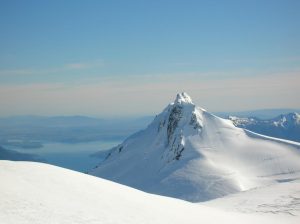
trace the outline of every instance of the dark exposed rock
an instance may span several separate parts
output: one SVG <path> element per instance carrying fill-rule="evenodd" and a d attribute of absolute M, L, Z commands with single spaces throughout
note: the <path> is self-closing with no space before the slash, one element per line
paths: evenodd
<path fill-rule="evenodd" d="M 182 106 L 178 105 L 175 105 L 172 109 L 169 116 L 168 121 L 167 133 L 168 139 L 168 144 L 169 144 L 172 138 L 174 131 L 175 131 L 182 116 Z"/>
<path fill-rule="evenodd" d="M 118 150 L 120 154 L 121 150 L 122 152 L 123 147 L 122 145 L 121 148 L 120 146 Z"/>
<path fill-rule="evenodd" d="M 191 119 L 189 124 L 193 126 L 194 129 L 202 129 L 202 127 L 199 123 L 198 121 L 195 113 L 192 113 Z"/>

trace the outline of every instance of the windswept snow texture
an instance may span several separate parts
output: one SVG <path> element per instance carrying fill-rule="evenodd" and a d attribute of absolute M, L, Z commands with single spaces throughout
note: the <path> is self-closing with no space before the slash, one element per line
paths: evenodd
<path fill-rule="evenodd" d="M 294 216 L 300 216 L 300 180 L 293 181 L 291 178 L 290 180 L 285 180 L 285 182 L 265 187 L 253 189 L 248 191 L 242 192 L 206 202 L 202 204 L 213 207 L 220 208 L 226 211 L 232 211 L 245 213 L 252 214 L 256 213 L 263 214 L 277 215 Z"/>
<path fill-rule="evenodd" d="M 290 224 L 297 224 L 300 217 L 284 216 L 279 215 L 273 216 L 268 216 L 260 214 L 243 214 L 235 212 L 226 212 L 218 209 L 170 198 L 149 194 L 115 183 L 88 175 L 42 163 L 24 162 L 0 161 L 0 177 L 1 181 L 0 188 L 0 219 L 1 224 L 58 224 L 112 224 L 122 224 L 126 223 L 133 224 L 164 224 L 168 223 L 177 224 L 187 223 L 191 224 L 195 223 L 254 224 L 279 224 L 283 223 Z"/>
<path fill-rule="evenodd" d="M 300 142 L 300 114 L 296 113 L 290 113 L 284 114 L 279 116 L 272 119 L 268 119 L 264 120 L 253 117 L 245 118 L 241 118 L 233 116 L 229 116 L 229 119 L 232 120 L 235 126 L 247 129 L 254 132 L 278 138 L 281 138 L 290 140 Z"/>
<path fill-rule="evenodd" d="M 146 129 L 131 136 L 121 144 L 112 149 L 106 160 L 90 172 L 90 174 L 101 177 L 139 189 L 148 192 L 182 199 L 194 202 L 204 201 L 261 186 L 267 185 L 288 179 L 300 179 L 300 143 L 275 139 L 260 135 L 235 127 L 231 121 L 217 117 L 194 105 L 191 99 L 185 92 L 177 95 L 176 100 L 165 108 Z"/>

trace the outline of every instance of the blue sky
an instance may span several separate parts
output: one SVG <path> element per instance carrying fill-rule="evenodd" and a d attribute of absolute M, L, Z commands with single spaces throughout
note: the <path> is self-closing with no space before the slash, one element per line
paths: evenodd
<path fill-rule="evenodd" d="M 187 91 L 198 105 L 214 111 L 222 111 L 288 107 L 299 108 L 300 58 L 300 1 L 295 0 L 211 1 L 157 1 L 91 1 L 16 1 L 1 1 L 0 14 L 0 102 L 2 106 L 0 115 L 33 114 L 49 115 L 62 114 L 81 114 L 99 116 L 139 115 L 157 113 L 174 98 L 177 92 Z"/>

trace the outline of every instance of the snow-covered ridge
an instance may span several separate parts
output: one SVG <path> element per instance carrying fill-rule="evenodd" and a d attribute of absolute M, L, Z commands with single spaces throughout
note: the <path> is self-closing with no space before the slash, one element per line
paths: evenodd
<path fill-rule="evenodd" d="M 243 214 L 235 212 L 227 212 L 211 207 L 191 203 L 180 200 L 149 194 L 112 182 L 73 171 L 41 163 L 27 162 L 14 162 L 1 160 L 0 163 L 0 177 L 1 181 L 0 188 L 0 216 L 1 224 L 33 224 L 31 223 L 68 224 L 72 223 L 81 224 L 107 224 L 111 223 L 118 224 L 122 224 L 126 223 L 135 224 L 145 223 L 146 224 L 187 223 L 192 224 L 201 223 L 250 224 L 254 223 L 261 224 L 278 224 L 282 223 L 295 224 L 299 222 L 298 217 L 286 216 L 279 215 L 269 216 L 258 214 Z M 215 206 L 219 207 L 217 203 Z"/>
<path fill-rule="evenodd" d="M 283 114 L 272 119 L 260 119 L 253 117 L 246 117 L 242 118 L 233 116 L 229 116 L 229 119 L 232 120 L 235 126 L 247 129 L 261 134 L 268 135 L 273 137 L 282 138 L 294 141 L 300 142 L 300 115 L 295 112 L 293 113 Z"/>
<path fill-rule="evenodd" d="M 96 168 L 89 173 L 93 175 L 106 178 L 144 191 L 183 199 L 191 201 L 203 201 L 254 188 L 290 179 L 300 178 L 300 143 L 285 141 L 255 134 L 234 126 L 232 121 L 220 118 L 195 105 L 186 93 L 177 94 L 175 101 L 167 106 L 154 120 L 147 128 L 131 136 L 118 146 L 112 149 L 106 160 Z"/>
<path fill-rule="evenodd" d="M 266 120 L 256 118 L 254 117 L 246 118 L 242 118 L 234 116 L 229 116 L 229 119 L 233 121 L 236 126 L 239 126 L 253 124 L 259 124 L 257 123 L 273 125 L 277 127 L 279 126 L 283 127 L 287 127 L 291 125 L 299 125 L 300 123 L 300 114 L 293 112 L 294 113 L 283 114 L 276 117 L 272 119 L 264 119 Z"/>

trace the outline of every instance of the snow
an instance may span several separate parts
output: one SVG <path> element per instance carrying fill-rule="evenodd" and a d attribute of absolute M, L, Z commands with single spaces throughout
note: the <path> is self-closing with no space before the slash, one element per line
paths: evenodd
<path fill-rule="evenodd" d="M 54 223 L 67 224 L 93 224 L 128 223 L 132 224 L 149 223 L 153 224 L 166 223 L 170 223 L 174 224 L 179 223 L 233 223 L 242 224 L 262 223 L 266 224 L 287 223 L 289 224 L 298 223 L 300 217 L 290 216 L 283 216 L 279 215 L 269 216 L 262 214 L 243 214 L 236 212 L 231 212 L 223 211 L 219 208 L 215 208 L 208 206 L 150 194 L 99 178 L 46 164 L 30 162 L 15 162 L 2 160 L 0 163 L 0 177 L 1 181 L 0 188 L 0 220 L 1 224 L 33 224 L 37 223 L 50 224 Z"/>
<path fill-rule="evenodd" d="M 262 223 L 267 224 L 286 223 L 290 224 L 299 223 L 300 209 L 300 143 L 260 135 L 234 126 L 232 121 L 220 118 L 193 104 L 192 100 L 185 92 L 177 95 L 176 99 L 163 110 L 146 129 L 131 136 L 121 144 L 113 148 L 105 161 L 90 172 L 93 176 L 41 163 L 27 162 L 16 162 L 0 160 L 0 224 L 64 223 L 86 224 L 131 223 L 192 223 Z M 200 203 L 192 203 L 188 201 L 196 202 L 207 201 Z"/>
<path fill-rule="evenodd" d="M 247 129 L 257 133 L 274 137 L 287 139 L 290 140 L 300 142 L 300 115 L 297 113 L 289 113 L 287 114 L 283 114 L 272 119 L 259 119 L 254 117 L 246 118 L 241 118 L 233 116 L 228 116 L 235 126 Z"/>
<path fill-rule="evenodd" d="M 131 136 L 118 146 L 112 149 L 107 159 L 90 172 L 90 174 L 123 184 L 151 193 L 178 198 L 194 202 L 204 201 L 255 188 L 274 184 L 287 179 L 300 179 L 300 143 L 267 137 L 234 126 L 232 121 L 220 118 L 193 104 L 192 99 L 185 93 L 177 95 L 175 101 L 167 106 L 154 120 L 147 128 Z"/>
<path fill-rule="evenodd" d="M 182 103 L 180 104 L 184 103 L 188 103 L 186 104 L 192 103 L 192 99 L 191 98 L 187 93 L 183 92 L 184 93 L 178 93 L 175 100 L 175 103 Z"/>
<path fill-rule="evenodd" d="M 251 190 L 234 194 L 228 196 L 203 203 L 202 204 L 210 206 L 215 208 L 216 207 L 226 211 L 232 211 L 251 214 L 268 214 L 274 216 L 274 215 L 293 216 L 300 217 L 300 180 L 295 180 L 289 179 L 281 183 L 268 186 L 260 188 L 256 188 Z"/>

